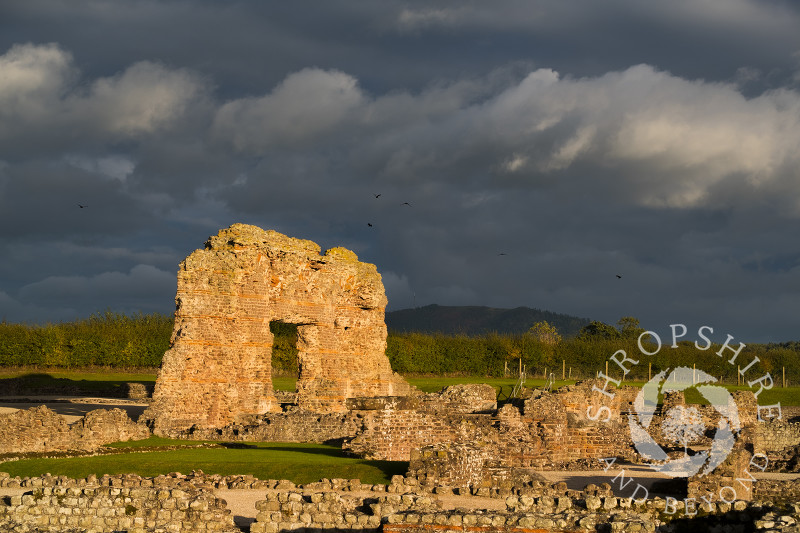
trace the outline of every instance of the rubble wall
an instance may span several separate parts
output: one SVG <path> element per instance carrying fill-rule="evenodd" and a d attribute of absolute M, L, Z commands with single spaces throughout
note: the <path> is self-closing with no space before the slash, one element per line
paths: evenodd
<path fill-rule="evenodd" d="M 88 531 L 99 533 L 126 531 L 130 533 L 144 533 L 154 531 L 173 531 L 235 533 L 240 531 L 234 524 L 233 517 L 225 502 L 204 491 L 179 489 L 164 490 L 136 488 L 92 487 L 42 487 L 24 495 L 0 498 L 0 527 L 3 531 L 32 530 L 39 532 Z"/>
<path fill-rule="evenodd" d="M 93 450 L 105 444 L 121 441 L 144 439 L 149 437 L 150 433 L 146 426 L 134 423 L 124 410 L 116 408 L 109 410 L 100 409 L 91 411 L 74 423 L 68 424 L 65 418 L 45 406 L 40 406 L 0 415 L 0 453 L 14 453 L 80 450 Z"/>

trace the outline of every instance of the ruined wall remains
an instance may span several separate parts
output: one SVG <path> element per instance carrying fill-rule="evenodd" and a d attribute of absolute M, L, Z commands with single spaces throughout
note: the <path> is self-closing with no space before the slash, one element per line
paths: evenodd
<path fill-rule="evenodd" d="M 134 423 L 123 409 L 99 410 L 91 411 L 74 423 L 68 424 L 64 418 L 45 406 L 40 406 L 0 415 L 0 453 L 42 452 L 76 450 L 93 450 L 101 446 L 112 442 L 143 439 L 149 437 L 150 433 L 146 426 Z"/>
<path fill-rule="evenodd" d="M 176 436 L 182 438 L 208 440 L 275 442 L 332 443 L 340 443 L 345 439 L 355 437 L 363 428 L 363 419 L 356 413 L 352 412 L 323 414 L 295 409 L 280 413 L 270 413 L 221 428 L 193 428 Z"/>
<path fill-rule="evenodd" d="M 767 454 L 771 459 L 778 458 L 785 449 L 796 446 L 800 443 L 800 422 L 788 422 L 784 420 L 773 419 L 759 424 L 757 432 L 754 432 L 753 440 L 754 452 Z"/>
<path fill-rule="evenodd" d="M 345 444 L 345 449 L 355 454 L 371 459 L 409 460 L 413 453 L 423 446 L 439 443 L 469 441 L 482 438 L 494 432 L 491 427 L 493 414 L 497 404 L 493 387 L 484 384 L 476 385 L 459 385 L 448 387 L 437 393 L 423 394 L 407 397 L 353 399 L 348 401 L 348 406 L 362 421 L 362 429 L 354 438 Z"/>
<path fill-rule="evenodd" d="M 385 353 L 387 331 L 384 321 L 386 298 L 381 278 L 374 265 L 360 262 L 354 253 L 343 248 L 333 248 L 321 255 L 318 244 L 243 224 L 235 224 L 210 238 L 203 249 L 195 251 L 181 263 L 178 275 L 175 322 L 170 349 L 165 353 L 150 408 L 144 416 L 153 422 L 156 434 L 167 434 L 193 427 L 218 429 L 250 415 L 281 410 L 273 392 L 271 370 L 272 337 L 269 321 L 281 321 L 297 325 L 299 358 L 298 405 L 303 409 L 320 412 L 344 412 L 347 397 L 405 395 L 411 390 L 407 383 L 392 371 Z"/>
<path fill-rule="evenodd" d="M 216 498 L 210 493 L 194 489 L 179 489 L 165 490 L 134 488 L 92 487 L 75 488 L 55 487 L 44 487 L 23 495 L 0 499 L 0 529 L 4 531 L 31 531 L 60 533 L 66 531 L 89 531 L 100 533 L 126 531 L 130 533 L 145 533 L 154 531 L 240 533 L 224 501 Z"/>
<path fill-rule="evenodd" d="M 683 502 L 660 498 L 636 499 L 615 496 L 611 484 L 588 485 L 582 490 L 571 490 L 563 482 L 554 484 L 533 479 L 510 485 L 503 479 L 499 486 L 468 489 L 431 485 L 431 479 L 394 475 L 389 485 L 366 485 L 357 479 L 331 479 L 300 485 L 284 480 L 259 480 L 250 476 L 221 476 L 196 472 L 187 475 L 173 474 L 148 479 L 129 474 L 78 479 L 47 476 L 19 479 L 0 472 L 0 487 L 30 487 L 25 495 L 0 498 L 0 531 L 83 531 L 99 533 L 122 531 L 137 533 L 160 531 L 234 531 L 224 502 L 210 496 L 214 488 L 263 489 L 264 499 L 256 503 L 258 514 L 249 531 L 257 533 L 328 531 L 419 533 L 434 531 L 507 531 L 515 533 L 561 531 L 612 531 L 621 533 L 651 531 L 747 531 L 796 532 L 800 522 L 799 481 L 759 480 L 754 495 L 758 502 L 693 500 L 690 510 L 684 511 Z M 68 523 L 76 523 L 85 524 L 69 528 Z"/>
<path fill-rule="evenodd" d="M 698 501 L 703 499 L 708 501 L 735 500 L 749 501 L 753 499 L 754 479 L 749 471 L 752 454 L 746 450 L 743 441 L 737 441 L 727 458 L 711 472 L 705 475 L 697 475 L 690 477 L 687 481 L 687 494 L 689 498 L 694 498 Z M 752 473 L 759 473 L 757 469 Z"/>
<path fill-rule="evenodd" d="M 241 418 L 240 422 L 220 428 L 191 428 L 174 435 L 183 438 L 212 440 L 298 442 L 344 442 L 346 450 L 366 458 L 392 460 L 408 460 L 413 450 L 427 444 L 473 438 L 486 432 L 492 422 L 496 401 L 493 387 L 483 384 L 449 386 L 439 392 L 427 394 L 418 393 L 408 396 L 349 398 L 346 403 L 348 410 L 342 413 L 315 413 L 292 406 L 281 412 Z"/>
<path fill-rule="evenodd" d="M 597 466 L 597 460 L 602 457 L 620 457 L 633 458 L 634 451 L 621 415 L 628 409 L 630 393 L 624 389 L 618 390 L 611 403 L 605 395 L 592 393 L 592 387 L 597 381 L 587 381 L 551 392 L 538 390 L 522 403 L 522 410 L 518 405 L 508 404 L 488 415 L 462 415 L 456 424 L 451 422 L 451 438 L 441 438 L 438 431 L 432 431 L 432 437 L 421 447 L 411 451 L 409 472 L 418 476 L 422 475 L 436 483 L 449 486 L 478 487 L 513 481 L 521 472 L 577 462 Z M 600 405 L 608 406 L 611 419 L 604 423 L 590 420 L 586 413 L 591 407 L 595 411 Z M 440 419 L 448 418 L 439 414 Z"/>
<path fill-rule="evenodd" d="M 668 508 L 665 499 L 637 500 L 589 491 L 553 494 L 548 491 L 532 495 L 513 495 L 506 498 L 504 508 L 493 507 L 447 508 L 434 498 L 427 495 L 394 493 L 369 496 L 295 490 L 279 491 L 267 494 L 265 499 L 255 504 L 259 512 L 250 529 L 251 533 L 276 533 L 320 531 L 349 531 L 361 533 L 417 533 L 446 532 L 557 533 L 599 531 L 611 531 L 619 533 L 637 533 L 659 531 L 750 531 L 795 532 L 800 505 L 786 508 L 774 508 L 737 501 L 732 504 L 697 502 L 697 510 L 703 512 L 688 519 L 682 514 Z"/>

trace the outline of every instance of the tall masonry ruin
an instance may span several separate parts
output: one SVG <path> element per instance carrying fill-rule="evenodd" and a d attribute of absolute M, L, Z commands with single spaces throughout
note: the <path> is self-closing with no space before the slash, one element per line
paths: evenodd
<path fill-rule="evenodd" d="M 387 332 L 384 320 L 387 301 L 381 277 L 374 265 L 360 262 L 355 253 L 343 248 L 332 248 L 321 255 L 317 244 L 246 224 L 235 224 L 208 239 L 204 249 L 196 250 L 180 264 L 177 281 L 175 320 L 170 349 L 165 353 L 149 409 L 144 413 L 158 435 L 187 429 L 220 428 L 254 415 L 281 411 L 272 386 L 271 359 L 273 340 L 269 322 L 280 321 L 297 325 L 299 373 L 297 399 L 299 408 L 320 413 L 345 411 L 347 398 L 409 394 L 411 388 L 403 378 L 392 371 L 385 353 Z"/>

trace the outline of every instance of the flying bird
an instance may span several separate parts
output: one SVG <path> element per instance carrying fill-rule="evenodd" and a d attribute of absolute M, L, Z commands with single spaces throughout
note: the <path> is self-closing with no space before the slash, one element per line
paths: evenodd
<path fill-rule="evenodd" d="M 368 227 L 372 227 L 374 226 L 370 223 L 367 223 Z"/>
<path fill-rule="evenodd" d="M 499 256 L 503 256 L 507 255 L 506 253 L 502 252 L 497 255 Z"/>
<path fill-rule="evenodd" d="M 621 279 L 622 277 L 621 275 L 617 274 L 616 277 L 617 279 Z"/>
<path fill-rule="evenodd" d="M 379 194 L 376 194 L 375 197 L 376 199 L 380 197 L 381 196 L 380 192 Z"/>
<path fill-rule="evenodd" d="M 79 208 L 83 209 L 83 208 L 87 207 L 86 205 L 78 204 Z"/>
<path fill-rule="evenodd" d="M 411 207 L 411 204 L 409 202 L 405 202 L 401 205 L 409 205 L 407 206 Z"/>

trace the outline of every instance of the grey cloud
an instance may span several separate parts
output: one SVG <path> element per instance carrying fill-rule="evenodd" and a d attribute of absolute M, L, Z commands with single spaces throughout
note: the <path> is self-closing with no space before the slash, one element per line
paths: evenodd
<path fill-rule="evenodd" d="M 315 69 L 306 69 L 290 75 L 269 95 L 259 98 L 248 98 L 225 103 L 217 113 L 214 126 L 214 136 L 230 141 L 237 150 L 259 153 L 266 147 L 312 141 L 318 135 L 333 132 L 350 110 L 361 103 L 362 96 L 354 78 L 340 72 Z"/>
<path fill-rule="evenodd" d="M 787 90 L 772 92 L 748 100 L 733 85 L 685 80 L 643 65 L 595 78 L 561 78 L 553 71 L 540 69 L 486 101 L 465 99 L 455 84 L 450 97 L 446 89 L 433 98 L 427 92 L 417 97 L 410 94 L 364 97 L 350 77 L 345 78 L 350 97 L 338 92 L 341 99 L 308 100 L 308 106 L 326 106 L 317 122 L 293 120 L 293 127 L 276 129 L 259 113 L 247 112 L 242 120 L 228 120 L 228 110 L 256 104 L 284 94 L 282 87 L 255 104 L 251 100 L 230 102 L 222 106 L 218 120 L 230 124 L 229 135 L 237 145 L 276 151 L 270 159 L 287 157 L 277 151 L 289 141 L 276 138 L 271 131 L 285 131 L 289 140 L 314 134 L 316 142 L 359 162 L 363 154 L 377 163 L 375 170 L 388 180 L 430 179 L 442 168 L 465 169 L 449 173 L 444 179 L 462 182 L 469 174 L 483 173 L 483 181 L 495 174 L 516 174 L 513 183 L 519 186 L 553 180 L 547 174 L 558 173 L 557 182 L 571 186 L 578 184 L 644 206 L 681 208 L 704 205 L 719 207 L 749 203 L 753 194 L 770 194 L 776 183 L 797 188 L 783 178 L 786 172 L 793 173 L 800 134 L 800 94 Z M 326 91 L 327 78 L 345 76 L 319 72 L 312 76 L 289 77 L 294 88 L 292 106 L 302 106 L 302 95 Z M 588 183 L 571 168 L 586 163 L 617 171 L 606 175 L 607 183 Z M 741 196 L 710 194 L 729 180 L 737 182 Z M 319 161 L 330 173 L 332 161 Z M 307 168 L 315 174 L 325 174 L 312 165 Z M 281 114 L 277 114 L 276 125 L 282 124 Z M 332 130 L 330 119 L 339 127 Z"/>
<path fill-rule="evenodd" d="M 165 272 L 148 265 L 136 265 L 128 272 L 106 272 L 91 276 L 50 276 L 42 280 L 23 286 L 18 292 L 19 298 L 42 308 L 50 306 L 56 307 L 63 302 L 70 302 L 75 309 L 91 309 L 95 302 L 105 299 L 109 301 L 126 301 L 126 310 L 137 309 L 147 312 L 164 309 L 162 305 L 154 305 L 153 302 L 164 301 L 167 294 L 174 292 L 175 276 L 173 272 Z"/>
<path fill-rule="evenodd" d="M 612 322 L 624 315 L 639 316 L 645 324 L 715 320 L 739 335 L 790 338 L 796 313 L 800 182 L 797 171 L 800 99 L 797 89 L 798 9 L 790 3 L 745 0 L 648 4 L 628 0 L 561 2 L 538 0 L 428 4 L 389 1 L 379 7 L 345 0 L 314 4 L 314 16 L 293 4 L 135 1 L 113 8 L 104 0 L 71 3 L 69 10 L 49 0 L 0 5 L 0 254 L 0 304 L 9 316 L 71 317 L 111 307 L 171 310 L 176 263 L 218 230 L 234 222 L 252 223 L 329 246 L 346 245 L 382 271 L 392 308 L 426 304 L 528 305 Z M 141 296 L 112 286 L 139 283 Z"/>
<path fill-rule="evenodd" d="M 185 116 L 190 102 L 199 100 L 204 88 L 200 78 L 184 70 L 170 70 L 160 65 L 148 62 L 135 63 L 117 75 L 95 79 L 87 90 L 82 87 L 71 54 L 54 45 L 37 45 L 28 44 L 14 46 L 0 57 L 0 136 L 4 146 L 0 153 L 6 157 L 18 157 L 20 146 L 28 145 L 35 140 L 41 149 L 51 146 L 57 150 L 81 148 L 137 139 L 144 135 L 166 132 Z"/>

